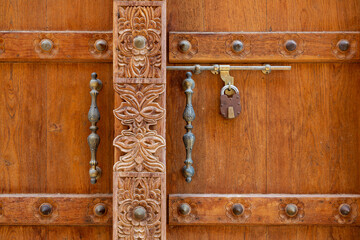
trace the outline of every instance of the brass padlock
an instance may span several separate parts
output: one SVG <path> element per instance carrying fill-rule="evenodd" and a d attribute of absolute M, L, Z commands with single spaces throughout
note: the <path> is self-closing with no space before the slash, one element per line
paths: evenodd
<path fill-rule="evenodd" d="M 241 110 L 241 109 L 239 90 L 233 85 L 230 84 L 225 86 L 221 89 L 220 104 L 220 112 L 223 117 L 227 119 L 232 119 L 236 117 L 240 114 Z M 224 91 L 228 89 L 229 90 L 234 90 L 235 92 L 234 94 L 230 95 L 226 95 Z"/>

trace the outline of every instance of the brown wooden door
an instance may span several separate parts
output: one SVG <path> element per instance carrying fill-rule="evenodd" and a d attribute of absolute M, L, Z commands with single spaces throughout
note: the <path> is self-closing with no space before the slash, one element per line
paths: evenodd
<path fill-rule="evenodd" d="M 0 239 L 112 239 L 112 180 L 113 150 L 112 146 L 113 128 L 112 47 L 112 1 L 93 0 L 77 1 L 68 1 L 36 0 L 32 1 L 12 0 L 0 0 L 0 81 L 2 88 L 0 95 L 0 212 Z M 86 139 L 90 132 L 90 123 L 87 116 L 91 101 L 89 84 L 92 72 L 96 72 L 103 83 L 103 88 L 98 95 L 98 105 L 101 115 L 101 119 L 98 124 L 101 141 L 97 155 L 97 159 L 102 170 L 102 176 L 96 184 L 90 184 L 89 172 L 90 150 Z M 108 41 L 108 48 L 104 51 L 96 51 L 94 45 L 99 38 Z M 103 216 L 97 216 L 94 212 L 94 207 L 103 204 L 107 210 Z M 45 49 L 41 48 L 41 41 L 47 39 L 52 42 L 52 47 L 45 44 Z M 40 206 L 47 203 L 52 206 L 52 212 L 45 204 L 42 215 L 39 210 Z"/>
<path fill-rule="evenodd" d="M 0 97 L 0 239 L 268 239 L 360 239 L 360 187 L 360 131 L 359 90 L 360 5 L 357 0 L 300 1 L 260 0 L 253 1 L 227 0 L 107 1 L 0 0 L 0 80 L 2 88 Z M 183 140 L 185 122 L 182 118 L 185 101 L 183 83 L 186 71 L 166 71 L 166 66 L 229 64 L 234 65 L 260 66 L 266 63 L 275 66 L 292 66 L 291 71 L 273 71 L 266 76 L 260 71 L 230 71 L 239 90 L 242 109 L 238 118 L 228 120 L 220 115 L 220 90 L 224 85 L 219 76 L 207 71 L 192 76 L 196 83 L 192 99 L 196 117 L 192 124 L 196 139 L 192 155 L 195 173 L 190 184 L 185 181 L 181 170 L 184 166 L 185 152 Z M 98 148 L 97 161 L 103 173 L 96 184 L 91 184 L 89 173 L 90 150 L 86 139 L 90 133 L 88 115 L 91 101 L 89 84 L 92 72 L 96 72 L 104 85 L 96 98 L 101 117 L 97 125 L 101 142 Z M 182 52 L 178 44 L 185 39 L 191 44 L 190 50 Z M 243 42 L 243 49 L 237 51 L 231 48 L 235 39 Z M 179 209 L 183 203 L 190 207 L 191 212 L 183 214 Z M 291 208 L 298 210 L 290 217 Z M 287 46 L 289 40 L 296 42 Z"/>

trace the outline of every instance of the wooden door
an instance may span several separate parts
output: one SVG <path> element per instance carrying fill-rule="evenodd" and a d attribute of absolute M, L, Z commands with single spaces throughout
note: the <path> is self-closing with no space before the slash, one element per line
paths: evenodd
<path fill-rule="evenodd" d="M 112 1 L 93 0 L 71 1 L 36 0 L 32 1 L 12 0 L 0 0 L 0 81 L 2 88 L 0 95 L 0 214 L 0 239 L 112 239 L 112 180 L 113 150 L 112 146 L 113 132 L 112 45 Z M 102 169 L 102 175 L 96 184 L 91 184 L 89 174 L 90 150 L 86 139 L 91 132 L 88 117 L 91 101 L 89 82 L 94 71 L 102 81 L 103 87 L 98 96 L 98 106 L 101 116 L 98 133 L 101 139 L 97 155 L 98 166 Z M 102 51 L 97 51 L 95 42 L 102 39 L 108 46 Z"/>
<path fill-rule="evenodd" d="M 0 0 L 0 81 L 2 86 L 0 112 L 0 239 L 270 239 L 360 239 L 359 216 L 360 150 L 360 113 L 358 104 L 360 96 L 359 54 L 360 40 L 360 4 L 355 0 L 301 1 L 259 0 L 253 1 L 227 0 L 160 0 L 148 1 L 90 0 L 74 1 L 32 0 Z M 183 83 L 187 71 L 166 71 L 167 66 L 193 66 L 197 64 L 209 66 L 213 64 L 251 66 L 255 65 L 292 66 L 290 71 L 273 71 L 266 75 L 259 71 L 229 71 L 240 94 L 241 114 L 234 119 L 225 119 L 220 113 L 220 89 L 225 85 L 219 76 L 207 71 L 192 76 L 196 84 L 191 102 L 196 114 L 192 131 L 196 138 L 192 153 L 195 174 L 190 183 L 186 182 L 182 172 L 186 155 L 183 139 L 185 122 L 181 117 L 186 104 Z M 103 85 L 97 96 L 97 106 L 101 115 L 97 132 L 101 140 L 96 157 L 102 173 L 96 184 L 91 184 L 89 174 L 90 150 L 86 139 L 91 132 L 88 114 L 91 103 L 89 83 L 93 72 L 97 73 Z M 233 48 L 234 41 L 241 41 L 243 48 Z M 185 39 L 190 49 L 179 47 Z"/>

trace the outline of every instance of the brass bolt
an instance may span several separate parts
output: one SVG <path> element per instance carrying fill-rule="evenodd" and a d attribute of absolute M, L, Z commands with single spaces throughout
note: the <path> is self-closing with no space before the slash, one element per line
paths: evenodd
<path fill-rule="evenodd" d="M 347 51 L 349 49 L 350 45 L 349 41 L 344 39 L 343 39 L 339 41 L 337 45 L 338 45 L 338 48 L 342 51 Z"/>
<path fill-rule="evenodd" d="M 44 203 L 40 205 L 39 210 L 41 215 L 46 216 L 50 216 L 52 214 L 53 208 L 51 204 L 47 203 Z"/>
<path fill-rule="evenodd" d="M 344 216 L 348 216 L 350 214 L 351 210 L 351 206 L 348 204 L 343 204 L 339 207 L 339 211 L 340 215 Z"/>
<path fill-rule="evenodd" d="M 181 52 L 185 52 L 189 51 L 189 50 L 191 47 L 191 43 L 187 40 L 181 40 L 178 45 L 179 49 Z"/>
<path fill-rule="evenodd" d="M 40 46 L 42 50 L 47 52 L 51 51 L 51 50 L 53 47 L 53 42 L 49 39 L 44 39 L 40 41 Z"/>
<path fill-rule="evenodd" d="M 191 211 L 191 206 L 190 208 L 189 204 L 185 203 L 183 203 L 179 206 L 178 210 L 180 214 L 186 216 L 184 215 L 188 215 Z"/>
<path fill-rule="evenodd" d="M 243 205 L 241 204 L 234 204 L 232 208 L 232 211 L 234 215 L 239 216 L 243 214 L 244 210 Z"/>
<path fill-rule="evenodd" d="M 98 204 L 94 207 L 94 213 L 95 215 L 100 217 L 105 215 L 107 211 L 106 206 L 104 204 L 100 203 Z"/>
<path fill-rule="evenodd" d="M 145 48 L 146 44 L 146 38 L 144 36 L 138 35 L 140 36 L 136 36 L 133 41 L 133 43 L 135 47 L 135 48 L 140 49 L 141 49 Z"/>
<path fill-rule="evenodd" d="M 139 206 L 135 208 L 133 212 L 134 219 L 138 221 L 141 221 L 145 219 L 147 215 L 146 209 L 144 207 L 140 206 Z"/>
<path fill-rule="evenodd" d="M 287 40 L 285 44 L 286 49 L 290 52 L 294 51 L 297 47 L 297 43 L 293 40 Z"/>
<path fill-rule="evenodd" d="M 95 49 L 99 52 L 103 52 L 107 50 L 108 46 L 108 44 L 106 40 L 102 39 L 98 39 L 98 41 L 97 39 L 95 43 L 94 46 L 95 44 Z"/>
<path fill-rule="evenodd" d="M 298 211 L 298 207 L 294 204 L 287 204 L 286 208 L 285 206 L 285 211 L 286 213 L 289 217 L 293 217 L 297 215 Z"/>

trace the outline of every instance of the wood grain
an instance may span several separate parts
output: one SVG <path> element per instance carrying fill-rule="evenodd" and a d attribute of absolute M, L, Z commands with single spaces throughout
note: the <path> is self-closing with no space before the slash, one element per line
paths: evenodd
<path fill-rule="evenodd" d="M 358 217 L 359 211 L 360 195 L 298 195 L 294 194 L 282 195 L 270 194 L 266 195 L 256 194 L 230 195 L 222 194 L 174 194 L 169 196 L 169 225 L 210 225 L 235 224 L 258 225 L 286 225 L 290 224 L 313 225 L 341 225 L 345 224 L 360 225 Z M 298 208 L 298 212 L 296 216 L 292 217 L 287 216 L 284 209 L 287 204 L 295 204 Z M 349 204 L 352 208 L 352 212 L 345 218 L 339 214 L 339 207 L 344 203 Z M 181 215 L 178 211 L 179 206 L 183 203 L 188 203 L 191 207 L 191 211 L 189 215 L 185 216 Z M 242 204 L 244 208 L 243 214 L 239 216 L 232 214 L 232 206 L 235 204 Z"/>
<path fill-rule="evenodd" d="M 10 32 L 4 31 L 0 33 L 0 45 L 4 45 L 0 52 L 0 61 L 50 61 L 91 62 L 112 62 L 112 33 L 103 31 L 85 31 L 81 32 L 61 31 L 15 31 Z M 42 51 L 40 47 L 40 41 L 43 39 L 50 39 L 53 43 L 53 49 L 48 52 Z M 102 39 L 107 41 L 108 45 L 107 49 L 102 52 L 96 51 L 94 46 L 97 39 Z"/>
<path fill-rule="evenodd" d="M 0 197 L 1 210 L 0 219 L 0 225 L 111 225 L 112 221 L 112 194 L 99 194 L 95 195 L 81 194 L 2 194 Z M 53 206 L 52 214 L 48 216 L 44 216 L 40 214 L 39 209 L 40 205 L 44 203 L 49 203 Z M 100 217 L 94 214 L 94 207 L 99 203 L 103 204 L 107 208 L 105 215 Z"/>
<path fill-rule="evenodd" d="M 357 32 L 273 32 L 269 33 L 265 32 L 169 32 L 169 63 L 244 63 L 255 62 L 259 63 L 268 62 L 332 62 L 348 60 L 349 61 L 360 61 L 359 46 L 360 34 Z M 179 50 L 178 45 L 181 40 L 187 40 L 191 42 L 194 53 L 190 55 Z M 343 39 L 347 39 L 351 45 L 346 52 L 341 52 L 337 47 L 337 42 Z M 235 40 L 243 41 L 244 49 L 239 52 L 232 51 L 232 42 Z M 285 44 L 287 40 L 294 40 L 297 44 L 296 49 L 291 52 L 286 49 Z"/>

